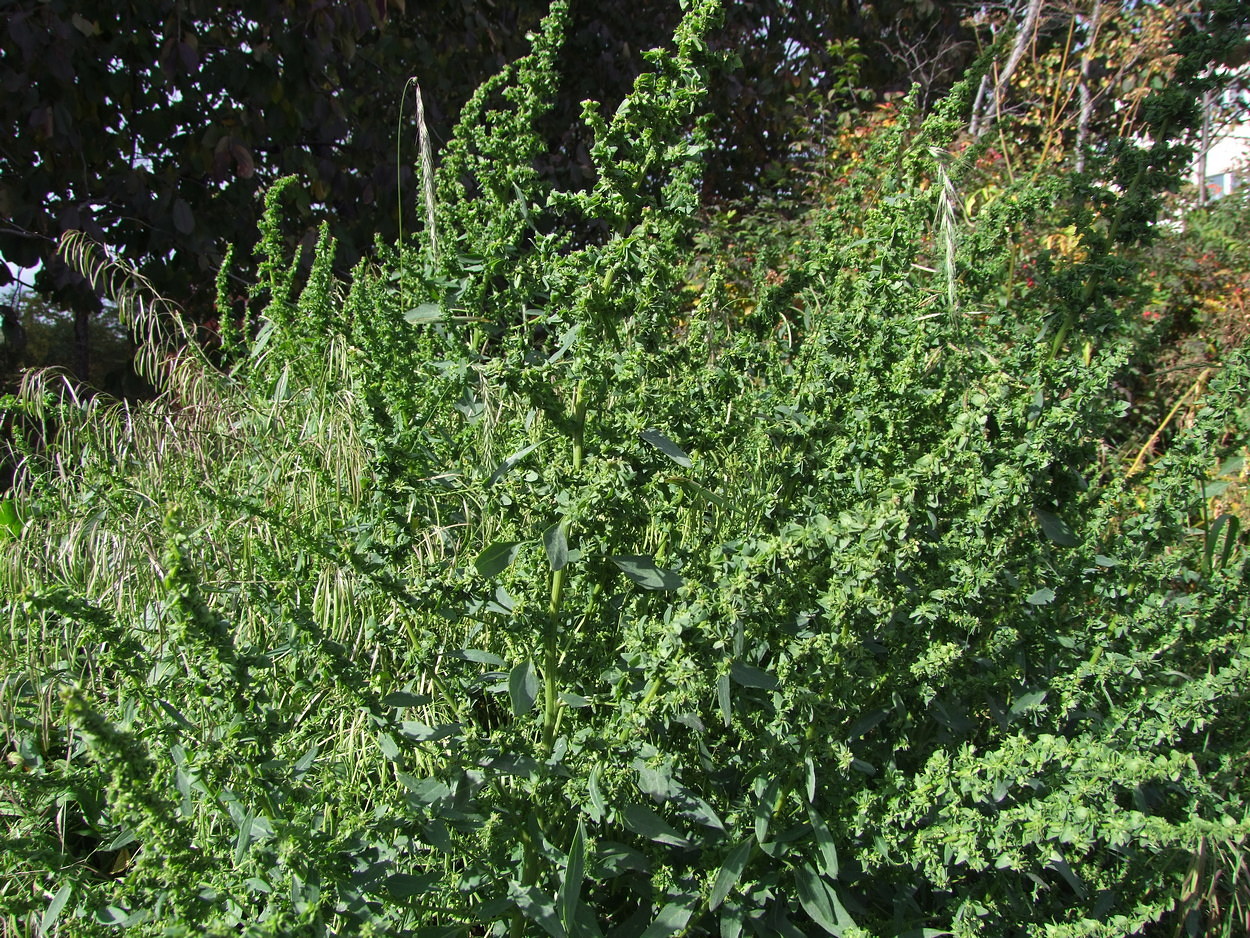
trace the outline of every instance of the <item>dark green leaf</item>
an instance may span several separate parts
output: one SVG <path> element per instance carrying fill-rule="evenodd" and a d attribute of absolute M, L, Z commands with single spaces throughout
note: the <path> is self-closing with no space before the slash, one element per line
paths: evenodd
<path fill-rule="evenodd" d="M 112 852 L 120 850 L 137 840 L 137 836 L 132 829 L 127 828 L 121 832 L 111 841 L 104 847 L 105 851 Z"/>
<path fill-rule="evenodd" d="M 197 732 L 197 728 L 178 710 L 166 701 L 162 699 L 157 699 L 157 705 L 183 729 L 192 732 Z"/>
<path fill-rule="evenodd" d="M 732 720 L 731 693 L 730 678 L 728 673 L 722 673 L 717 679 L 717 693 L 719 706 L 725 727 L 730 727 Z"/>
<path fill-rule="evenodd" d="M 777 678 L 771 673 L 756 667 L 736 661 L 731 664 L 730 673 L 734 681 L 743 686 L 771 690 L 776 690 L 780 686 Z"/>
<path fill-rule="evenodd" d="M 767 837 L 774 808 L 780 784 L 779 780 L 774 778 L 760 792 L 755 805 L 754 814 L 754 828 L 757 842 L 763 847 L 767 842 Z M 762 780 L 757 779 L 757 786 L 761 784 Z"/>
<path fill-rule="evenodd" d="M 574 345 L 581 330 L 581 324 L 576 324 L 566 331 L 561 337 L 560 343 L 556 350 L 548 357 L 548 363 L 553 364 L 559 361 L 569 350 Z"/>
<path fill-rule="evenodd" d="M 678 813 L 694 822 L 721 832 L 725 831 L 724 823 L 710 805 L 703 799 L 688 793 L 686 796 L 678 801 Z"/>
<path fill-rule="evenodd" d="M 475 569 L 480 576 L 487 578 L 492 578 L 499 575 L 510 566 L 519 552 L 520 545 L 515 542 L 496 542 L 481 552 L 474 561 Z"/>
<path fill-rule="evenodd" d="M 831 880 L 836 880 L 839 874 L 840 866 L 836 847 L 831 833 L 826 823 L 813 805 L 809 804 L 807 808 L 808 817 L 812 827 L 818 855 L 820 862 L 820 872 Z"/>
<path fill-rule="evenodd" d="M 297 777 L 303 774 L 309 770 L 313 764 L 319 752 L 319 746 L 313 745 L 306 753 L 297 760 L 293 767 L 293 772 Z"/>
<path fill-rule="evenodd" d="M 433 804 L 446 798 L 451 795 L 451 788 L 444 782 L 434 778 L 426 778 L 418 779 L 403 773 L 398 773 L 398 778 L 421 804 Z"/>
<path fill-rule="evenodd" d="M 613 562 L 635 583 L 649 590 L 674 590 L 681 586 L 685 580 L 674 571 L 656 566 L 653 556 L 619 555 L 612 558 Z"/>
<path fill-rule="evenodd" d="M 611 878 L 628 871 L 633 871 L 646 874 L 650 872 L 650 865 L 645 855 L 632 847 L 615 841 L 600 841 L 596 853 L 596 863 L 601 878 Z"/>
<path fill-rule="evenodd" d="M 652 922 L 642 933 L 638 938 L 669 938 L 683 930 L 693 914 L 693 908 L 688 904 L 670 902 L 663 907 Z"/>
<path fill-rule="evenodd" d="M 390 761 L 394 761 L 398 759 L 400 752 L 399 748 L 394 739 L 390 734 L 384 733 L 380 733 L 378 738 L 379 742 L 379 746 L 385 758 Z"/>
<path fill-rule="evenodd" d="M 559 895 L 561 918 L 568 932 L 575 932 L 581 891 L 585 872 L 585 827 L 580 817 L 569 850 Z"/>
<path fill-rule="evenodd" d="M 632 805 L 625 808 L 622 815 L 622 820 L 626 828 L 639 835 L 658 843 L 681 847 L 692 846 L 691 841 L 679 833 L 654 811 L 646 806 Z"/>
<path fill-rule="evenodd" d="M 508 691 L 513 715 L 519 717 L 529 712 L 536 700 L 538 688 L 538 681 L 533 664 L 529 660 L 515 666 L 509 674 Z"/>
<path fill-rule="evenodd" d="M 1010 709 L 1010 713 L 1012 717 L 1018 716 L 1038 706 L 1046 699 L 1048 692 L 1044 690 L 1036 690 L 1021 695 L 1013 704 Z"/>
<path fill-rule="evenodd" d="M 434 872 L 418 875 L 404 874 L 400 873 L 389 876 L 385 881 L 385 887 L 392 897 L 398 899 L 405 899 L 424 894 L 429 892 L 438 884 L 439 874 Z"/>
<path fill-rule="evenodd" d="M 588 795 L 590 802 L 590 808 L 588 812 L 594 821 L 601 822 L 608 812 L 599 787 L 598 780 L 601 773 L 601 767 L 597 766 L 591 771 L 588 781 Z"/>
<path fill-rule="evenodd" d="M 879 708 L 860 715 L 847 731 L 847 740 L 855 740 L 865 735 L 881 722 L 889 713 L 888 709 Z"/>
<path fill-rule="evenodd" d="M 710 893 L 708 903 L 709 910 L 715 910 L 724 900 L 737 883 L 752 853 L 754 844 L 750 839 L 740 844 L 731 851 L 722 865 L 717 875 Z"/>
<path fill-rule="evenodd" d="M 814 922 L 828 933 L 837 936 L 841 935 L 842 930 L 836 921 L 832 902 L 826 885 L 810 866 L 805 864 L 794 870 L 798 897 L 803 908 Z"/>
<path fill-rule="evenodd" d="M 689 457 L 678 445 L 655 429 L 646 429 L 641 432 L 641 438 L 652 446 L 659 450 L 675 462 L 684 467 L 690 467 L 692 463 Z"/>
<path fill-rule="evenodd" d="M 743 932 L 745 915 L 743 907 L 735 903 L 729 903 L 722 907 L 719 923 L 720 927 L 720 938 L 740 938 Z"/>
<path fill-rule="evenodd" d="M 95 919 L 98 923 L 111 926 L 120 925 L 125 922 L 128 916 L 124 909 L 111 905 L 105 908 L 96 910 Z"/>
<path fill-rule="evenodd" d="M 190 206 L 184 199 L 179 198 L 174 201 L 172 211 L 172 218 L 175 229 L 181 234 L 188 235 L 194 231 L 195 225 L 194 215 Z"/>
<path fill-rule="evenodd" d="M 552 938 L 566 938 L 567 933 L 556 912 L 555 905 L 549 897 L 533 886 L 524 886 L 512 880 L 508 888 L 508 895 L 525 917 L 539 926 Z"/>
<path fill-rule="evenodd" d="M 543 534 L 543 541 L 550 567 L 554 571 L 558 571 L 564 568 L 568 561 L 568 547 L 565 526 L 563 522 L 557 522 L 545 530 Z"/>
<path fill-rule="evenodd" d="M 1040 509 L 1035 509 L 1035 514 L 1041 526 L 1044 535 L 1053 543 L 1060 546 L 1077 546 L 1080 542 L 1076 535 L 1061 517 L 1053 513 Z"/>
<path fill-rule="evenodd" d="M 251 812 L 245 812 L 239 823 L 239 829 L 235 844 L 234 865 L 239 866 L 245 858 L 251 842 L 252 825 L 254 818 Z"/>
<path fill-rule="evenodd" d="M 723 509 L 728 508 L 728 503 L 725 499 L 698 483 L 684 476 L 672 476 L 665 479 L 668 483 L 679 487 L 699 499 L 707 503 Z"/>

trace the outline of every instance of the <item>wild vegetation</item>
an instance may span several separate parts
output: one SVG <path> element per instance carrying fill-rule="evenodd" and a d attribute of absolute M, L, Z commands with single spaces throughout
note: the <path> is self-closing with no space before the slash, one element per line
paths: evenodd
<path fill-rule="evenodd" d="M 1041 131 L 966 133 L 980 72 L 924 114 L 914 94 L 816 148 L 794 190 L 806 211 L 701 214 L 707 88 L 725 62 L 704 40 L 720 12 L 716 0 L 692 0 L 673 40 L 614 113 L 583 105 L 595 175 L 585 187 L 556 189 L 534 168 L 548 145 L 535 129 L 555 92 L 568 6 L 555 2 L 528 55 L 478 89 L 421 200 L 426 224 L 339 280 L 327 229 L 307 264 L 287 255 L 282 234 L 290 181 L 267 191 L 252 319 L 233 317 L 227 268 L 219 277 L 221 343 L 208 345 L 130 269 L 81 236 L 67 238 L 63 255 L 119 304 L 157 398 L 131 404 L 88 393 L 58 372 L 33 372 L 6 406 L 20 463 L 0 512 L 4 730 L 0 932 L 16 935 L 367 935 L 1080 936 L 1245 934 L 1250 914 L 1246 757 L 1250 749 L 1245 460 L 1250 421 L 1245 323 L 1212 297 L 1243 289 L 1245 204 L 1225 200 L 1175 226 L 1161 223 L 1219 31 L 1174 26 L 1167 82 L 1142 99 L 1130 138 L 1103 131 L 1077 162 L 1059 112 Z M 1154 371 L 1164 352 L 1199 340 L 1203 351 Z"/>

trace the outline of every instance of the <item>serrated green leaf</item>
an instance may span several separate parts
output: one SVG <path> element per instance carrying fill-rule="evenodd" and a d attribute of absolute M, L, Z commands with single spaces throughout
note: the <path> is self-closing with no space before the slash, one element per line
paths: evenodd
<path fill-rule="evenodd" d="M 1026 597 L 1026 602 L 1033 605 L 1045 605 L 1053 602 L 1056 597 L 1056 593 L 1052 589 L 1043 587 Z"/>

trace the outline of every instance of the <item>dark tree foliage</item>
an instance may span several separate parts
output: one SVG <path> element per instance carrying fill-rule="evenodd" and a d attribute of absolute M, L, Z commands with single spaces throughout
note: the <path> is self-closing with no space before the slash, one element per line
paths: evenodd
<path fill-rule="evenodd" d="M 301 181 L 288 212 L 290 240 L 310 243 L 321 220 L 328 220 L 337 242 L 336 265 L 345 272 L 381 237 L 395 239 L 402 211 L 405 232 L 419 227 L 416 136 L 410 99 L 401 122 L 400 97 L 409 75 L 420 80 L 437 154 L 465 100 L 483 79 L 528 50 L 527 36 L 547 9 L 541 0 L 500 4 L 462 0 L 408 3 L 403 0 L 264 0 L 244 6 L 175 0 L 139 3 L 8 0 L 0 36 L 0 257 L 23 268 L 41 265 L 37 288 L 78 310 L 76 372 L 88 373 L 88 319 L 99 301 L 54 258 L 57 239 L 65 230 L 82 229 L 117 251 L 201 322 L 211 319 L 215 273 L 229 244 L 245 259 L 255 241 L 260 190 L 282 175 L 295 174 Z M 796 128 L 803 128 L 833 82 L 846 80 L 828 43 L 855 39 L 865 54 L 859 83 L 880 91 L 905 86 L 924 56 L 950 53 L 960 28 L 956 6 L 917 0 L 892 0 L 870 5 L 848 0 L 748 0 L 727 5 L 725 25 L 712 42 L 738 59 L 742 67 L 715 77 L 712 104 L 722 145 L 708 167 L 703 190 L 708 198 L 735 198 L 781 176 Z M 589 160 L 578 116 L 582 99 L 594 97 L 610 109 L 625 96 L 643 65 L 642 53 L 670 36 L 682 13 L 678 0 L 633 0 L 629 3 L 576 3 L 563 61 L 565 94 L 546 120 L 551 151 L 541 170 L 562 186 L 588 182 Z M 247 282 L 246 261 L 236 270 L 236 282 Z M 0 287 L 11 276 L 0 265 Z"/>

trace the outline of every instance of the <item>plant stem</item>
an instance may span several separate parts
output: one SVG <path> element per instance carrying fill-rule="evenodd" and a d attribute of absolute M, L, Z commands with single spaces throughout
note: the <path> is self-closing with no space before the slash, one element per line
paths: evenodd
<path fill-rule="evenodd" d="M 541 750 L 544 757 L 550 755 L 554 745 L 559 710 L 558 691 L 560 615 L 567 572 L 566 566 L 552 572 L 549 604 L 544 639 L 544 715 Z M 578 383 L 573 402 L 572 454 L 572 469 L 575 476 L 580 473 L 584 457 L 584 430 L 588 400 L 584 380 Z M 569 532 L 569 519 L 560 521 L 566 540 Z"/>

